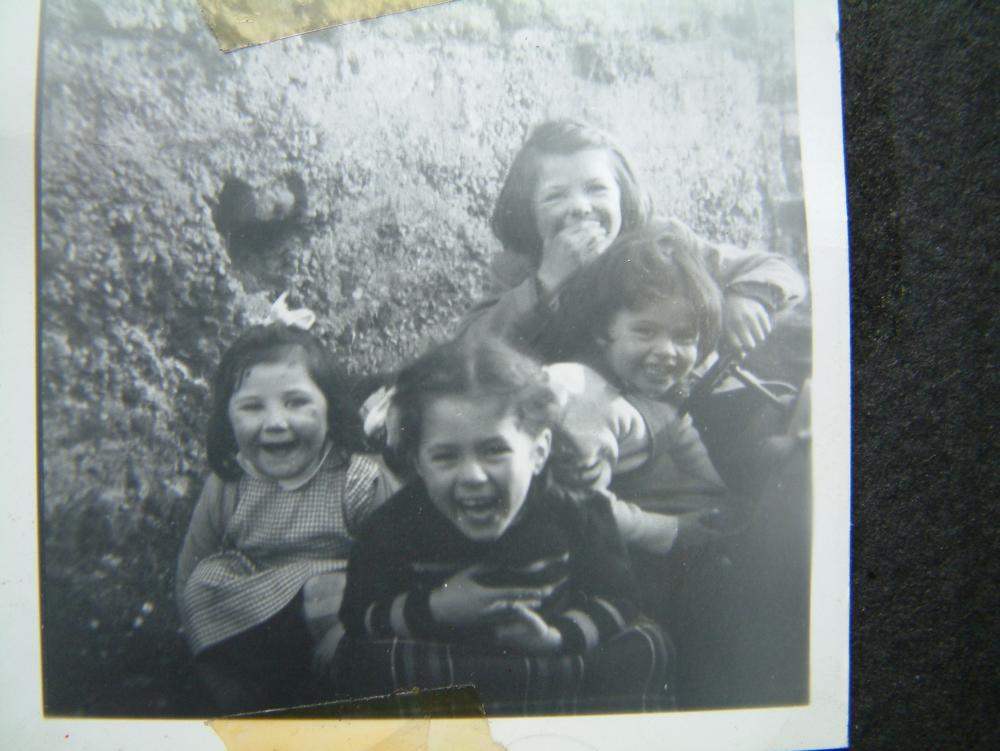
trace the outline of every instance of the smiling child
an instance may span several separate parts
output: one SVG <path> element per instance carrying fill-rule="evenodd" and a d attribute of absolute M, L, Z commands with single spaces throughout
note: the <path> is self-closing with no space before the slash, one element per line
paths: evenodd
<path fill-rule="evenodd" d="M 452 342 L 428 352 L 399 375 L 394 399 L 400 420 L 401 450 L 411 460 L 417 478 L 375 513 L 352 554 L 341 616 L 348 633 L 338 652 L 337 677 L 354 696 L 379 695 L 402 689 L 473 683 L 491 712 L 517 713 L 590 710 L 614 707 L 637 709 L 668 706 L 670 700 L 666 680 L 668 649 L 661 631 L 641 618 L 628 558 L 606 497 L 598 495 L 579 504 L 552 490 L 545 473 L 557 400 L 540 365 L 497 340 L 472 343 Z"/>
<path fill-rule="evenodd" d="M 354 406 L 345 400 L 347 382 L 320 341 L 304 330 L 280 323 L 252 327 L 225 352 L 216 375 L 213 391 L 214 403 L 208 426 L 208 460 L 213 472 L 194 510 L 177 568 L 177 598 L 183 625 L 200 674 L 210 690 L 219 711 L 227 714 L 293 706 L 315 700 L 310 665 L 314 644 L 303 615 L 304 589 L 311 580 L 345 569 L 353 534 L 385 495 L 386 477 L 376 459 L 360 454 L 361 432 Z"/>
<path fill-rule="evenodd" d="M 499 335 L 523 350 L 543 356 L 537 342 L 546 335 L 567 283 L 604 253 L 621 233 L 634 231 L 657 219 L 624 150 L 609 133 L 586 123 L 565 119 L 538 124 L 514 158 L 495 206 L 491 226 L 504 251 L 494 256 L 491 267 L 492 289 L 470 312 L 462 326 L 462 336 Z M 800 300 L 806 292 L 801 275 L 785 258 L 773 253 L 746 250 L 700 238 L 675 219 L 670 220 L 689 233 L 711 276 L 723 291 L 722 330 L 724 344 L 749 351 L 763 342 L 770 332 L 776 314 Z"/>
<path fill-rule="evenodd" d="M 686 232 L 671 222 L 654 221 L 641 229 L 621 235 L 603 255 L 566 285 L 560 310 L 541 345 L 551 360 L 573 361 L 578 365 L 558 364 L 548 369 L 563 393 L 562 431 L 576 451 L 560 451 L 554 469 L 563 481 L 572 484 L 574 476 L 585 483 L 601 477 L 618 497 L 638 503 L 645 511 L 665 514 L 714 513 L 731 501 L 682 405 L 692 371 L 713 349 L 720 330 L 722 299 L 717 287 Z M 658 548 L 670 548 L 665 539 Z"/>

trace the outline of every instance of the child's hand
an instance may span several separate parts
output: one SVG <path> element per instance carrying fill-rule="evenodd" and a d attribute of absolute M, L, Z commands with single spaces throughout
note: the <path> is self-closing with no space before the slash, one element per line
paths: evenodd
<path fill-rule="evenodd" d="M 714 508 L 707 511 L 680 514 L 676 516 L 677 522 L 676 546 L 685 549 L 695 548 L 720 537 L 719 531 L 712 528 L 711 523 L 717 512 Z"/>
<path fill-rule="evenodd" d="M 325 676 L 329 674 L 337 648 L 345 635 L 345 630 L 339 619 L 318 642 L 313 653 L 313 670 L 317 673 Z"/>
<path fill-rule="evenodd" d="M 750 513 L 748 509 L 730 507 L 709 509 L 702 511 L 690 512 L 678 515 L 677 547 L 684 549 L 691 549 L 742 531 L 750 521 Z"/>
<path fill-rule="evenodd" d="M 560 405 L 558 427 L 548 465 L 556 482 L 571 492 L 604 490 L 608 487 L 615 471 L 627 471 L 646 462 L 651 441 L 642 415 L 605 378 L 588 367 L 577 363 L 554 363 L 545 368 Z"/>
<path fill-rule="evenodd" d="M 485 569 L 481 566 L 474 566 L 461 571 L 449 579 L 440 587 L 429 594 L 429 606 L 434 619 L 441 624 L 463 627 L 496 621 L 508 615 L 511 609 L 520 605 L 527 607 L 537 607 L 552 594 L 553 586 L 549 585 L 532 588 L 522 587 L 491 587 L 480 584 L 474 577 Z"/>
<path fill-rule="evenodd" d="M 339 624 L 338 614 L 346 584 L 346 571 L 334 571 L 315 575 L 307 580 L 303 588 L 303 615 L 307 626 L 314 640 L 318 641 L 326 635 L 335 624 Z"/>
<path fill-rule="evenodd" d="M 562 645 L 561 633 L 545 622 L 539 614 L 525 605 L 515 604 L 507 612 L 514 619 L 503 621 L 495 626 L 495 637 L 499 646 L 512 648 L 527 654 L 550 654 L 558 651 Z"/>
<path fill-rule="evenodd" d="M 541 263 L 537 273 L 538 281 L 546 292 L 552 292 L 559 288 L 573 273 L 593 260 L 605 250 L 613 238 L 609 238 L 603 227 L 596 221 L 584 221 L 566 226 L 553 237 L 544 239 Z"/>
<path fill-rule="evenodd" d="M 731 347 L 741 350 L 748 351 L 763 343 L 773 327 L 772 317 L 766 306 L 755 299 L 735 294 L 731 294 L 726 297 L 723 309 L 723 331 L 724 339 Z"/>
<path fill-rule="evenodd" d="M 600 445 L 590 451 L 572 442 L 572 437 L 567 435 L 560 443 L 557 451 L 553 451 L 549 464 L 553 480 L 568 491 L 589 493 L 606 489 L 610 483 L 614 461 L 617 455 L 617 444 L 612 447 Z M 598 434 L 595 439 L 603 438 Z"/>

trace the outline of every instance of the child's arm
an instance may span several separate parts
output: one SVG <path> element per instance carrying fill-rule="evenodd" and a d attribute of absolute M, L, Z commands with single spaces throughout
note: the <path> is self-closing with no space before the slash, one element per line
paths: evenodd
<path fill-rule="evenodd" d="M 747 510 L 736 496 L 727 489 L 714 467 L 696 429 L 688 415 L 674 417 L 658 434 L 656 452 L 649 461 L 660 463 L 663 468 L 663 477 L 671 477 L 669 484 L 659 484 L 655 475 L 640 482 L 632 482 L 630 477 L 620 478 L 615 487 L 617 493 L 647 513 L 641 520 L 665 516 L 676 521 L 676 534 L 672 544 L 696 545 L 721 534 L 720 522 L 725 522 L 729 531 L 733 531 L 733 522 L 739 523 L 745 518 Z M 648 545 L 643 548 L 654 553 L 667 551 L 654 549 Z M 660 405 L 664 409 L 675 409 L 667 405 Z"/>
<path fill-rule="evenodd" d="M 788 260 L 775 253 L 742 249 L 732 245 L 711 242 L 699 236 L 676 218 L 667 221 L 684 240 L 698 249 L 725 295 L 724 318 L 724 335 L 733 346 L 749 349 L 762 342 L 770 331 L 775 314 L 802 300 L 806 292 L 803 277 Z"/>
<path fill-rule="evenodd" d="M 677 515 L 656 513 L 644 510 L 635 503 L 620 499 L 608 492 L 612 512 L 620 533 L 627 546 L 653 554 L 664 555 L 672 549 L 680 531 L 680 519 Z"/>
<path fill-rule="evenodd" d="M 202 559 L 221 550 L 226 527 L 235 507 L 236 483 L 224 481 L 214 474 L 209 477 L 195 506 L 189 526 L 178 560 L 175 585 L 177 593 L 181 593 L 194 570 Z"/>
<path fill-rule="evenodd" d="M 552 296 L 543 290 L 536 277 L 537 266 L 527 257 L 507 251 L 494 256 L 491 266 L 492 281 L 490 290 L 485 297 L 472 308 L 460 324 L 458 336 L 480 338 L 488 336 L 500 337 L 531 350 L 552 317 Z"/>
<path fill-rule="evenodd" d="M 348 531 L 353 537 L 357 537 L 372 514 L 400 488 L 399 481 L 380 456 L 374 455 L 356 454 L 351 457 L 346 476 L 343 503 L 345 523 Z"/>
<path fill-rule="evenodd" d="M 639 592 L 633 577 L 628 553 L 615 521 L 608 498 L 604 495 L 598 494 L 587 500 L 582 507 L 582 520 L 571 551 L 571 580 L 576 595 L 575 600 L 557 617 L 550 619 L 550 624 L 561 632 L 564 652 L 578 652 L 590 650 L 617 633 L 639 615 Z"/>
<path fill-rule="evenodd" d="M 578 654 L 590 651 L 620 631 L 638 616 L 638 590 L 632 576 L 628 554 L 613 515 L 607 495 L 598 493 L 577 504 L 562 497 L 553 497 L 552 502 L 567 504 L 558 514 L 570 535 L 570 557 L 569 600 L 560 612 L 544 618 L 536 611 L 528 612 L 522 607 L 514 608 L 506 621 L 496 627 L 495 636 L 499 644 L 524 652 L 550 654 L 556 652 Z"/>
<path fill-rule="evenodd" d="M 332 660 L 335 649 L 344 630 L 339 618 L 346 582 L 346 571 L 340 570 L 321 573 L 308 579 L 303 587 L 303 611 L 307 628 L 319 644 L 315 656 L 318 665 L 323 666 Z M 373 512 L 396 490 L 396 481 L 379 456 L 356 454 L 351 456 L 344 480 L 342 499 L 345 524 L 349 535 L 356 538 Z"/>
<path fill-rule="evenodd" d="M 664 435 L 664 443 L 670 442 L 664 448 L 668 450 L 677 470 L 678 482 L 673 490 L 676 497 L 710 500 L 716 505 L 729 499 L 729 492 L 714 466 L 689 413 L 675 419 L 670 431 Z M 702 503 L 684 504 L 688 507 L 700 507 Z"/>
<path fill-rule="evenodd" d="M 689 415 L 680 415 L 675 406 L 658 402 L 655 407 L 662 412 L 649 417 L 659 422 L 655 445 L 648 459 L 649 465 L 643 473 L 616 475 L 612 487 L 617 495 L 639 505 L 643 510 L 671 514 L 715 508 L 729 501 L 729 492 L 714 466 Z"/>
<path fill-rule="evenodd" d="M 650 447 L 650 434 L 640 412 L 627 400 L 598 372 L 581 363 L 556 363 L 545 366 L 549 382 L 559 401 L 559 428 L 553 454 L 553 468 L 568 481 L 573 471 L 583 470 L 583 477 L 593 489 L 606 489 L 612 468 L 618 471 L 630 469 L 644 462 Z"/>
<path fill-rule="evenodd" d="M 478 628 L 505 618 L 518 609 L 538 607 L 552 592 L 551 586 L 542 586 L 534 589 L 521 587 L 492 587 L 480 584 L 475 577 L 482 570 L 477 567 L 469 567 L 459 571 L 439 586 L 431 588 L 416 586 L 400 591 L 394 591 L 369 600 L 363 608 L 364 615 L 361 629 L 355 618 L 354 629 L 348 624 L 348 631 L 376 638 L 398 637 L 430 640 L 451 641 L 459 632 Z"/>
<path fill-rule="evenodd" d="M 518 603 L 535 608 L 552 592 L 552 587 L 492 587 L 480 584 L 476 579 L 479 569 L 474 566 L 463 568 L 442 583 L 432 586 L 415 573 L 411 563 L 412 551 L 399 543 L 408 527 L 419 528 L 419 521 L 397 513 L 400 503 L 391 502 L 376 513 L 352 552 L 340 617 L 348 633 L 357 637 L 382 638 L 398 637 L 452 642 L 462 632 L 485 626 L 501 617 Z M 428 538 L 426 546 L 433 546 L 435 541 Z"/>
<path fill-rule="evenodd" d="M 667 555 L 679 544 L 684 547 L 694 547 L 719 536 L 720 531 L 709 525 L 719 509 L 715 507 L 699 511 L 671 514 L 643 510 L 638 504 L 611 496 L 609 500 L 612 506 L 612 511 L 623 539 L 629 549 L 638 550 L 655 555 Z"/>
<path fill-rule="evenodd" d="M 606 489 L 613 473 L 637 468 L 648 460 L 652 442 L 649 429 L 639 411 L 592 369 L 579 363 L 558 363 L 546 367 L 551 383 L 560 397 L 562 407 L 558 450 L 550 461 L 554 479 L 573 493 L 582 489 L 589 493 L 596 491 L 606 493 L 618 528 L 627 545 L 656 554 L 664 554 L 671 549 L 677 537 L 679 521 L 676 516 L 648 512 L 633 503 L 618 498 Z"/>
<path fill-rule="evenodd" d="M 373 514 L 358 540 L 353 545 L 348 564 L 346 585 L 340 610 L 340 619 L 349 635 L 356 637 L 371 635 L 373 630 L 381 630 L 381 624 L 372 623 L 367 616 L 370 608 L 374 605 L 391 599 L 398 590 L 405 590 L 413 584 L 404 556 L 398 546 L 393 545 L 390 539 L 395 531 L 396 520 L 385 514 L 399 506 L 396 499 L 391 499 L 388 503 Z"/>
<path fill-rule="evenodd" d="M 690 508 L 701 510 L 680 516 L 679 541 L 686 545 L 694 545 L 721 534 L 731 534 L 744 525 L 749 517 L 750 508 L 745 497 L 730 490 L 718 474 L 690 416 L 686 414 L 678 421 L 672 440 L 672 452 L 680 474 L 684 481 L 678 488 L 678 498 Z"/>

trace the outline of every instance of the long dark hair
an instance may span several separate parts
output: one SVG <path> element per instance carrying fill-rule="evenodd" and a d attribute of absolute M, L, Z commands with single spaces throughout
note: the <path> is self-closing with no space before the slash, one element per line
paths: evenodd
<path fill-rule="evenodd" d="M 341 456 L 363 449 L 363 436 L 358 409 L 350 397 L 349 381 L 332 355 L 318 339 L 306 331 L 281 324 L 252 327 L 238 338 L 224 354 L 213 381 L 213 404 L 208 423 L 206 441 L 208 463 L 213 471 L 224 479 L 236 479 L 243 474 L 235 459 L 238 447 L 228 413 L 230 399 L 251 367 L 264 363 L 273 363 L 300 357 L 310 377 L 323 394 L 327 402 L 328 437 Z"/>
<path fill-rule="evenodd" d="M 539 178 L 541 159 L 547 155 L 566 155 L 585 150 L 597 149 L 606 151 L 611 159 L 621 196 L 622 233 L 642 226 L 650 216 L 650 201 L 638 184 L 635 174 L 623 149 L 610 134 L 596 127 L 572 119 L 561 119 L 544 122 L 536 127 L 514 158 L 496 204 L 491 221 L 492 231 L 507 251 L 526 255 L 537 261 L 541 257 L 542 243 L 532 205 L 532 197 Z"/>

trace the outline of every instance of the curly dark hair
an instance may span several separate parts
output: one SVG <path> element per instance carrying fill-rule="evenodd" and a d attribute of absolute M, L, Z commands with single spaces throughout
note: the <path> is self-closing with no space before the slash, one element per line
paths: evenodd
<path fill-rule="evenodd" d="M 593 149 L 605 150 L 611 158 L 621 196 L 622 233 L 641 226 L 651 217 L 650 199 L 640 188 L 633 169 L 623 149 L 609 133 L 585 123 L 569 119 L 546 121 L 535 128 L 514 158 L 496 204 L 491 221 L 492 231 L 507 251 L 524 255 L 540 261 L 542 249 L 542 243 L 532 205 L 532 197 L 539 178 L 541 159 L 547 155 L 566 155 L 581 151 Z"/>
<path fill-rule="evenodd" d="M 710 272 L 698 247 L 698 239 L 686 226 L 677 221 L 656 219 L 640 229 L 620 234 L 604 253 L 574 275 L 561 290 L 559 307 L 540 347 L 546 361 L 590 359 L 595 353 L 596 339 L 605 335 L 615 315 L 622 309 L 640 310 L 650 304 L 668 297 L 680 297 L 689 301 L 695 312 L 698 337 L 698 357 L 700 361 L 715 349 L 721 331 L 723 294 Z"/>
<path fill-rule="evenodd" d="M 264 363 L 275 363 L 291 358 L 301 358 L 311 378 L 327 400 L 328 437 L 341 455 L 364 449 L 363 434 L 358 408 L 350 396 L 350 382 L 331 353 L 320 340 L 306 331 L 280 324 L 253 327 L 240 336 L 224 354 L 213 381 L 213 402 L 207 428 L 206 445 L 208 462 L 212 470 L 223 479 L 231 480 L 239 478 L 242 472 L 235 459 L 238 447 L 228 413 L 230 399 L 251 367 Z"/>

